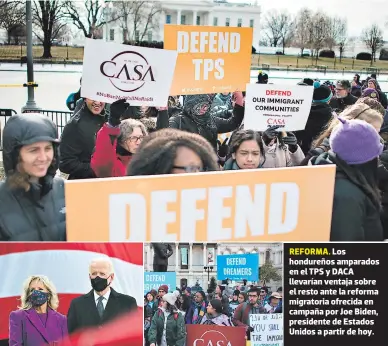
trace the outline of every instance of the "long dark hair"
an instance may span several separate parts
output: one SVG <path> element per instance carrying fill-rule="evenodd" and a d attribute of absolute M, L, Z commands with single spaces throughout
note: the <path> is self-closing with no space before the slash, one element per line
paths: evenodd
<path fill-rule="evenodd" d="M 231 156 L 237 152 L 240 146 L 243 142 L 252 140 L 256 141 L 259 147 L 260 152 L 260 156 L 264 159 L 260 160 L 263 162 L 259 165 L 261 166 L 263 165 L 266 159 L 261 133 L 253 130 L 247 129 L 249 130 L 239 130 L 233 133 L 229 147 L 229 154 L 228 158 L 232 157 Z"/>

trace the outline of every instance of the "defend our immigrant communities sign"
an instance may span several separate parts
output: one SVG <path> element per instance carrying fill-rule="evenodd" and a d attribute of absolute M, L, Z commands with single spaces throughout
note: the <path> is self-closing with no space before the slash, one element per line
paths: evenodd
<path fill-rule="evenodd" d="M 228 279 L 234 281 L 238 281 L 246 279 L 248 281 L 254 282 L 259 280 L 259 253 L 253 254 L 244 254 L 222 255 L 217 255 L 217 280 L 224 280 Z"/>
<path fill-rule="evenodd" d="M 169 292 L 173 292 L 176 288 L 176 272 L 144 272 L 144 294 L 148 293 L 149 291 L 153 289 L 157 291 L 158 291 L 158 288 L 162 285 L 167 285 L 169 289 Z"/>
<path fill-rule="evenodd" d="M 233 92 L 237 90 L 244 91 L 250 80 L 251 59 L 253 32 L 253 28 L 174 25 L 164 25 L 164 48 L 178 51 L 178 56 L 170 95 L 184 95 L 229 92 Z"/>
<path fill-rule="evenodd" d="M 310 112 L 314 88 L 309 86 L 272 85 L 264 84 L 248 84 L 246 89 L 244 128 L 259 131 L 265 131 L 268 127 L 277 125 L 281 126 L 281 131 L 291 131 L 304 130 L 308 117 Z"/>
<path fill-rule="evenodd" d="M 201 325 L 187 324 L 186 329 L 187 333 L 185 346 L 246 346 L 246 331 L 244 327 L 232 327 L 213 325 Z"/>
<path fill-rule="evenodd" d="M 171 242 L 268 241 L 272 242 L 291 241 L 329 241 L 335 174 L 335 165 L 320 166 L 196 173 L 186 174 L 75 180 L 65 181 L 67 241 L 156 241 Z"/>
<path fill-rule="evenodd" d="M 119 99 L 125 98 L 133 106 L 151 106 L 162 107 L 166 106 L 168 102 L 169 90 L 172 82 L 177 56 L 177 51 L 132 46 L 107 42 L 102 40 L 86 39 L 84 54 L 81 93 L 82 97 L 102 102 L 111 103 Z"/>
<path fill-rule="evenodd" d="M 271 314 L 256 314 L 250 315 L 250 326 L 254 329 L 251 333 L 251 346 L 283 346 L 284 333 L 283 326 L 283 313 L 273 313 Z"/>

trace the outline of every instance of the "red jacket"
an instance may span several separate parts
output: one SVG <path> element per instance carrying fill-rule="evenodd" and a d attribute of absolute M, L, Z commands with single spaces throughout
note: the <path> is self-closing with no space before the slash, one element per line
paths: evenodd
<path fill-rule="evenodd" d="M 91 167 L 98 178 L 111 177 L 118 177 L 125 176 L 127 167 L 131 159 L 131 154 L 126 151 L 127 155 L 121 155 L 117 152 L 119 148 L 117 146 L 117 139 L 120 133 L 120 129 L 117 127 L 111 127 L 107 124 L 104 124 L 97 134 L 94 152 L 91 159 Z M 119 151 L 125 151 L 124 149 Z"/>

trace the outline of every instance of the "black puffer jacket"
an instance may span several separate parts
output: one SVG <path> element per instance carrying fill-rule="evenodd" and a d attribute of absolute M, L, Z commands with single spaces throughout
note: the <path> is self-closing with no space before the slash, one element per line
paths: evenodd
<path fill-rule="evenodd" d="M 12 116 L 4 128 L 3 149 L 3 159 L 6 181 L 1 183 L 0 188 L 0 241 L 62 241 L 66 240 L 64 180 L 55 176 L 57 170 L 58 156 L 57 144 L 54 144 L 54 160 L 48 171 L 46 176 L 40 179 L 39 184 L 31 184 L 29 192 L 19 188 L 15 189 L 9 186 L 8 180 L 15 169 L 18 162 L 20 149 L 23 145 L 27 145 L 42 141 L 54 141 L 57 137 L 57 130 L 54 124 L 47 117 L 34 114 L 19 116 Z"/>
<path fill-rule="evenodd" d="M 183 112 L 181 114 L 173 116 L 169 119 L 166 115 L 161 112 L 159 114 L 157 122 L 157 129 L 166 128 L 168 127 L 178 129 L 189 132 L 199 134 L 201 133 L 204 138 L 208 140 L 215 150 L 217 149 L 217 139 L 219 133 L 225 133 L 233 131 L 239 127 L 244 117 L 244 107 L 237 105 L 235 105 L 232 116 L 226 119 L 216 116 L 212 115 L 212 121 L 214 121 L 216 131 L 211 131 L 210 129 L 206 128 L 199 129 L 197 123 L 188 115 Z"/>
<path fill-rule="evenodd" d="M 59 167 L 60 171 L 69 175 L 68 179 L 80 179 L 95 178 L 96 176 L 90 165 L 91 157 L 94 150 L 96 135 L 97 133 L 105 122 L 105 117 L 92 114 L 87 107 L 84 100 L 81 104 L 77 105 L 74 115 L 64 128 L 61 139 L 60 148 L 60 160 Z"/>
<path fill-rule="evenodd" d="M 312 165 L 318 165 L 335 164 L 337 170 L 335 182 L 330 241 L 383 241 L 383 231 L 380 219 L 380 198 L 377 191 L 378 167 L 378 159 L 362 165 L 352 166 L 348 165 L 331 151 L 330 151 L 312 159 Z"/>
<path fill-rule="evenodd" d="M 297 137 L 299 146 L 300 146 L 304 154 L 306 155 L 310 149 L 313 142 L 323 130 L 328 123 L 332 117 L 332 109 L 329 104 L 325 103 L 323 104 L 319 103 L 312 105 L 308 119 L 304 130 L 295 132 L 295 136 Z"/>
<path fill-rule="evenodd" d="M 338 112 L 342 112 L 345 108 L 356 103 L 357 99 L 357 97 L 356 97 L 350 93 L 345 97 L 343 98 L 339 98 L 333 97 L 330 102 L 330 105 L 332 109 Z"/>

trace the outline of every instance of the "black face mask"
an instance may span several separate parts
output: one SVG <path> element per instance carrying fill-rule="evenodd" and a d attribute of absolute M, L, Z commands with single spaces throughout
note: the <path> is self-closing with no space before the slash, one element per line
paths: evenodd
<path fill-rule="evenodd" d="M 91 278 L 91 283 L 92 287 L 96 292 L 100 292 L 104 290 L 108 287 L 108 279 L 106 278 L 102 278 L 98 276 L 96 278 L 92 279 Z"/>

